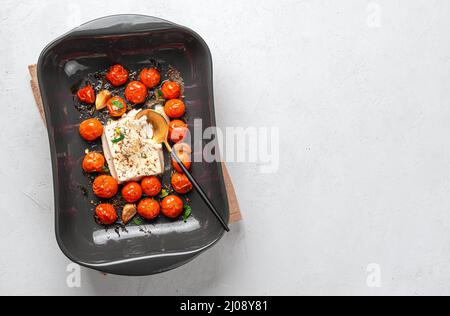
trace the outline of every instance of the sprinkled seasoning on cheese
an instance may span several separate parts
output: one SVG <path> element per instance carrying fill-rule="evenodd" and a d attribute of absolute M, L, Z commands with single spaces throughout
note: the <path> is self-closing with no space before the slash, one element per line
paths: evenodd
<path fill-rule="evenodd" d="M 154 142 L 151 138 L 153 134 L 151 125 L 148 124 L 145 117 L 138 120 L 134 119 L 138 111 L 133 110 L 116 121 L 110 120 L 104 128 L 105 137 L 110 151 L 112 160 L 117 174 L 117 180 L 122 183 L 127 181 L 136 180 L 145 176 L 155 175 L 163 173 L 161 160 L 162 146 Z M 117 142 L 121 137 L 123 139 Z"/>

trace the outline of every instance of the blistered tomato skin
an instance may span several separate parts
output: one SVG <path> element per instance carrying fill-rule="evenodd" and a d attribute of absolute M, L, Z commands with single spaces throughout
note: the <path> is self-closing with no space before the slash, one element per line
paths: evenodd
<path fill-rule="evenodd" d="M 185 113 L 186 108 L 184 103 L 182 100 L 178 99 L 173 99 L 171 100 L 170 100 L 165 103 L 164 110 L 167 116 L 171 118 L 178 118 L 182 117 Z"/>
<path fill-rule="evenodd" d="M 157 177 L 153 176 L 142 178 L 141 185 L 143 193 L 151 197 L 155 197 L 156 196 L 160 193 L 162 189 L 162 185 L 160 181 Z"/>
<path fill-rule="evenodd" d="M 105 225 L 109 225 L 114 224 L 117 220 L 118 217 L 113 205 L 109 204 L 101 204 L 97 206 L 95 211 L 96 215 L 101 222 L 101 223 Z"/>
<path fill-rule="evenodd" d="M 179 197 L 174 195 L 170 195 L 163 199 L 161 203 L 161 210 L 163 214 L 167 217 L 174 219 L 180 216 L 183 211 L 183 202 Z"/>
<path fill-rule="evenodd" d="M 159 215 L 160 211 L 160 206 L 158 202 L 156 200 L 152 199 L 143 199 L 138 205 L 138 214 L 147 220 L 151 220 L 155 218 Z"/>
<path fill-rule="evenodd" d="M 119 117 L 123 116 L 126 112 L 127 110 L 127 106 L 125 100 L 120 97 L 116 96 L 108 100 L 107 104 L 107 108 L 109 112 L 110 115 L 114 117 Z"/>
<path fill-rule="evenodd" d="M 79 131 L 80 135 L 86 140 L 89 141 L 93 141 L 102 136 L 103 132 L 103 126 L 101 122 L 97 119 L 93 118 L 84 121 L 80 124 Z"/>
<path fill-rule="evenodd" d="M 90 85 L 88 85 L 82 88 L 77 92 L 77 96 L 80 101 L 83 102 L 90 104 L 96 103 L 95 102 L 95 92 L 92 86 Z"/>
<path fill-rule="evenodd" d="M 146 98 L 147 94 L 147 90 L 146 86 L 142 83 L 138 81 L 133 81 L 128 84 L 125 91 L 125 96 L 129 102 L 136 104 L 140 104 L 144 102 Z"/>
<path fill-rule="evenodd" d="M 176 99 L 180 97 L 180 95 L 181 91 L 180 86 L 178 83 L 171 81 L 166 81 L 168 82 L 164 82 L 161 88 L 161 91 L 165 99 Z"/>
<path fill-rule="evenodd" d="M 176 193 L 183 194 L 185 194 L 189 192 L 193 189 L 193 187 L 191 183 L 185 174 L 178 173 L 174 173 L 172 176 L 171 180 L 171 184 Z"/>
<path fill-rule="evenodd" d="M 109 70 L 106 76 L 106 78 L 112 85 L 117 87 L 122 85 L 125 84 L 128 79 L 128 71 L 122 66 L 117 64 L 117 65 L 112 66 Z"/>
<path fill-rule="evenodd" d="M 103 155 L 99 153 L 95 152 L 89 152 L 85 157 L 83 160 L 82 165 L 83 170 L 88 173 L 101 172 L 105 167 L 105 159 Z"/>
<path fill-rule="evenodd" d="M 149 68 L 151 69 L 143 69 L 140 74 L 140 81 L 147 87 L 151 89 L 158 85 L 160 82 L 161 77 L 159 72 L 158 70 L 154 68 Z"/>
<path fill-rule="evenodd" d="M 185 139 L 189 131 L 187 124 L 180 120 L 174 120 L 169 123 L 169 138 L 173 143 L 177 143 L 180 142 Z"/>
<path fill-rule="evenodd" d="M 142 190 L 140 185 L 138 183 L 134 182 L 130 182 L 123 187 L 121 193 L 124 200 L 129 203 L 133 203 L 137 201 L 141 198 L 142 194 Z"/>
<path fill-rule="evenodd" d="M 93 190 L 95 195 L 101 198 L 105 198 L 105 199 L 114 197 L 117 194 L 118 190 L 118 183 L 113 177 L 105 175 L 104 175 L 97 177 L 94 181 L 93 186 Z"/>

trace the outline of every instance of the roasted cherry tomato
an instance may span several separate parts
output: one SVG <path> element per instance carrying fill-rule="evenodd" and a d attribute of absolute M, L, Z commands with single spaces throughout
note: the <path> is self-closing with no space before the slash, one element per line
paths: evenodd
<path fill-rule="evenodd" d="M 127 100 L 135 104 L 140 104 L 144 102 L 146 98 L 147 94 L 147 90 L 146 86 L 142 83 L 138 81 L 131 81 L 127 86 L 125 92 L 125 96 Z"/>
<path fill-rule="evenodd" d="M 113 65 L 109 70 L 106 76 L 106 79 L 114 86 L 120 86 L 124 84 L 125 84 L 128 79 L 128 72 L 123 66 L 119 65 Z"/>
<path fill-rule="evenodd" d="M 186 136 L 189 131 L 187 124 L 180 120 L 174 120 L 169 123 L 169 138 L 173 143 L 177 143 L 183 140 Z"/>
<path fill-rule="evenodd" d="M 180 95 L 181 91 L 180 86 L 178 83 L 171 81 L 168 81 L 164 82 L 161 88 L 161 91 L 165 99 L 175 99 L 180 97 Z"/>
<path fill-rule="evenodd" d="M 95 152 L 89 152 L 85 157 L 83 160 L 82 165 L 83 170 L 88 173 L 99 172 L 101 172 L 105 167 L 105 159 L 103 155 L 99 153 Z"/>
<path fill-rule="evenodd" d="M 178 173 L 174 173 L 172 176 L 171 180 L 171 184 L 176 193 L 183 194 L 185 194 L 189 192 L 193 189 L 193 187 L 191 183 L 185 174 Z"/>
<path fill-rule="evenodd" d="M 130 182 L 123 187 L 121 193 L 124 200 L 129 203 L 133 203 L 137 201 L 141 198 L 142 194 L 142 189 L 140 185 L 136 182 Z"/>
<path fill-rule="evenodd" d="M 111 198 L 117 194 L 118 190 L 118 184 L 117 182 L 113 177 L 105 175 L 101 175 L 94 180 L 93 185 L 93 190 L 94 192 L 98 197 L 108 199 L 106 198 Z"/>
<path fill-rule="evenodd" d="M 116 96 L 108 100 L 107 104 L 107 108 L 111 116 L 116 117 L 120 117 L 127 112 L 127 107 L 126 102 L 120 97 Z"/>
<path fill-rule="evenodd" d="M 160 206 L 159 204 L 156 200 L 152 199 L 143 199 L 138 205 L 138 214 L 144 218 L 148 220 L 151 220 L 155 218 L 159 215 L 160 211 Z"/>
<path fill-rule="evenodd" d="M 190 146 L 185 143 L 178 143 L 173 146 L 174 151 L 183 163 L 186 168 L 190 170 L 191 164 L 191 156 L 192 150 Z M 177 162 L 172 157 L 172 165 L 175 170 L 180 173 L 184 173 L 183 172 L 181 168 Z"/>
<path fill-rule="evenodd" d="M 145 177 L 141 182 L 142 191 L 147 195 L 151 197 L 157 196 L 161 191 L 162 190 L 162 186 L 160 181 L 157 177 L 153 176 L 148 176 L 150 177 Z"/>
<path fill-rule="evenodd" d="M 92 86 L 90 85 L 88 85 L 82 88 L 77 92 L 77 96 L 80 101 L 83 102 L 90 104 L 96 103 L 95 102 L 95 92 Z"/>
<path fill-rule="evenodd" d="M 178 158 L 182 161 L 183 165 L 189 170 L 191 166 L 191 158 L 189 154 L 183 153 L 182 154 L 178 154 Z M 178 163 L 172 157 L 172 165 L 175 170 L 180 173 L 183 173 L 183 171 Z"/>
<path fill-rule="evenodd" d="M 178 118 L 182 117 L 185 113 L 185 105 L 183 101 L 179 99 L 174 99 L 170 100 L 165 103 L 164 110 L 167 116 L 171 118 Z"/>
<path fill-rule="evenodd" d="M 140 80 L 143 84 L 149 88 L 153 88 L 159 84 L 161 78 L 160 74 L 158 70 L 154 68 L 149 68 L 151 69 L 143 69 L 140 74 Z"/>
<path fill-rule="evenodd" d="M 118 217 L 113 205 L 109 204 L 101 204 L 97 206 L 95 211 L 96 215 L 101 222 L 105 225 L 110 225 L 116 222 Z"/>
<path fill-rule="evenodd" d="M 93 118 L 84 121 L 80 124 L 79 131 L 80 135 L 86 140 L 89 141 L 93 141 L 102 136 L 103 132 L 103 126 L 101 122 L 97 119 Z"/>
<path fill-rule="evenodd" d="M 170 195 L 163 199 L 161 203 L 161 208 L 162 212 L 166 217 L 173 218 L 173 219 L 179 217 L 183 211 L 183 202 L 179 197 L 174 195 Z"/>

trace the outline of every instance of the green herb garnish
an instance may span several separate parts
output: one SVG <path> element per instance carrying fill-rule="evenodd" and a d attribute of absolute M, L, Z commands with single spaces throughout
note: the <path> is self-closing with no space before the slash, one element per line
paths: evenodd
<path fill-rule="evenodd" d="M 109 173 L 109 171 L 108 167 L 104 166 L 102 166 L 101 171 L 101 172 L 105 173 Z"/>
<path fill-rule="evenodd" d="M 141 225 L 142 223 L 142 219 L 138 217 L 136 217 L 133 219 L 133 223 L 136 225 Z"/>
<path fill-rule="evenodd" d="M 159 197 L 162 198 L 164 198 L 168 196 L 169 194 L 167 190 L 166 189 L 162 189 L 161 193 Z"/>
<path fill-rule="evenodd" d="M 112 140 L 113 143 L 118 143 L 123 140 L 124 140 L 125 136 L 126 135 L 122 134 L 117 138 Z"/>
<path fill-rule="evenodd" d="M 158 89 L 157 91 L 156 91 L 159 97 L 162 97 L 163 95 L 162 91 Z"/>
<path fill-rule="evenodd" d="M 188 205 L 184 205 L 184 209 L 183 220 L 185 223 L 189 217 L 190 217 L 192 212 L 192 208 Z"/>
<path fill-rule="evenodd" d="M 112 102 L 111 100 L 111 104 L 118 108 L 119 109 L 123 109 L 124 107 L 124 106 L 121 102 L 117 100 L 113 100 Z"/>

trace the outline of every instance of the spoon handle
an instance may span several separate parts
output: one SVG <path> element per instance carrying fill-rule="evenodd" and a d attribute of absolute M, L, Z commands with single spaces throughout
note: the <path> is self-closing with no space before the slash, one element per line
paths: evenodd
<path fill-rule="evenodd" d="M 203 200 L 214 214 L 221 224 L 225 230 L 225 231 L 229 232 L 230 230 L 229 228 L 221 216 L 208 197 L 204 191 L 182 162 L 175 152 L 176 151 L 170 151 L 172 156 L 174 159 L 178 164 L 183 171 L 184 173 L 197 191 Z"/>

